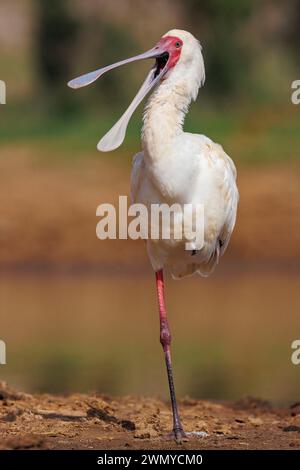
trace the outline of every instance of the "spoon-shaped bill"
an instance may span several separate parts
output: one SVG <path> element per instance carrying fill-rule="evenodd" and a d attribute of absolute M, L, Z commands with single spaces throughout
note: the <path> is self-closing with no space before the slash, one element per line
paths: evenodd
<path fill-rule="evenodd" d="M 127 127 L 130 119 L 135 110 L 144 98 L 159 81 L 168 70 L 167 62 L 162 69 L 158 69 L 159 73 L 155 74 L 156 67 L 152 68 L 140 89 L 130 105 L 123 115 L 104 137 L 100 140 L 97 146 L 99 151 L 110 151 L 115 149 L 121 145 L 125 137 Z M 154 48 L 142 54 L 118 62 L 113 64 L 88 73 L 78 77 L 68 82 L 68 86 L 74 89 L 77 89 L 91 84 L 105 73 L 113 69 L 131 62 L 152 58 L 157 58 L 166 53 L 166 49 L 165 44 L 160 41 Z"/>
<path fill-rule="evenodd" d="M 76 89 L 86 86 L 92 83 L 102 76 L 105 73 L 113 69 L 118 67 L 135 61 L 147 59 L 159 56 L 163 51 L 158 47 L 156 47 L 144 53 L 118 62 L 101 68 L 95 71 L 90 72 L 80 76 L 68 82 L 68 86 L 71 88 Z"/>
<path fill-rule="evenodd" d="M 123 142 L 125 137 L 128 124 L 134 112 L 138 106 L 145 97 L 155 86 L 166 72 L 167 71 L 163 69 L 155 78 L 154 75 L 156 70 L 152 68 L 146 79 L 135 97 L 125 112 L 121 117 L 115 124 L 102 138 L 97 145 L 97 149 L 100 151 L 105 152 L 114 150 L 120 146 Z"/>

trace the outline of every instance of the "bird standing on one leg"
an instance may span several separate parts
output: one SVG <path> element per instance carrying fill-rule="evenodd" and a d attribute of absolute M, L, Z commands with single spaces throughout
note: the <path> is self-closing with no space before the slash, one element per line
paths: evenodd
<path fill-rule="evenodd" d="M 142 134 L 143 151 L 137 154 L 134 159 L 131 180 L 132 202 L 144 204 L 151 212 L 151 204 L 177 204 L 181 207 L 186 204 L 202 204 L 204 208 L 204 242 L 199 250 L 196 241 L 185 238 L 176 239 L 172 235 L 169 239 L 147 240 L 147 251 L 155 273 L 160 317 L 160 339 L 164 352 L 169 384 L 173 415 L 173 431 L 175 439 L 179 441 L 185 436 L 178 411 L 175 393 L 170 350 L 171 336 L 168 324 L 164 295 L 163 269 L 167 268 L 174 278 L 180 278 L 197 273 L 206 277 L 212 272 L 220 257 L 225 251 L 235 224 L 238 200 L 238 192 L 236 184 L 236 170 L 233 162 L 220 146 L 203 135 L 192 134 L 183 131 L 183 124 L 190 102 L 196 99 L 200 86 L 205 82 L 205 72 L 201 46 L 191 33 L 180 30 L 171 30 L 161 38 L 155 47 L 148 52 L 87 74 L 69 82 L 69 86 L 76 88 L 90 84 L 107 71 L 118 66 L 141 59 L 156 58 L 155 63 L 138 93 L 127 110 L 115 125 L 99 142 L 98 150 L 107 151 L 117 148 L 123 142 L 129 120 L 137 106 L 152 89 L 156 87 L 147 104 L 144 114 L 144 124 Z M 175 214 L 171 229 L 173 235 L 180 220 Z M 192 249 L 186 250 L 187 241 Z"/>

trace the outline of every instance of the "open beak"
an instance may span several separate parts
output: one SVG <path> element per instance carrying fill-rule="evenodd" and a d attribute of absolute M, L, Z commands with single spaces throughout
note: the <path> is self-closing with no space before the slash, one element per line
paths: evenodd
<path fill-rule="evenodd" d="M 88 85 L 92 83 L 102 76 L 105 73 L 115 68 L 135 61 L 153 58 L 157 58 L 155 64 L 150 71 L 137 94 L 125 112 L 121 117 L 105 136 L 100 140 L 97 146 L 99 151 L 110 151 L 119 147 L 122 143 L 125 137 L 127 127 L 130 119 L 135 110 L 147 94 L 150 92 L 166 73 L 168 69 L 169 54 L 164 46 L 163 41 L 160 41 L 154 48 L 142 54 L 136 56 L 99 69 L 95 71 L 85 74 L 68 82 L 68 86 L 74 89 L 80 88 Z"/>

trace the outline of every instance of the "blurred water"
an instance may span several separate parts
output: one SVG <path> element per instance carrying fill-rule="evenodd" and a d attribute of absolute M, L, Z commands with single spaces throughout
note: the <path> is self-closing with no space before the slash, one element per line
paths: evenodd
<path fill-rule="evenodd" d="M 159 342 L 159 329 L 154 280 L 149 274 L 133 275 L 114 276 L 95 275 L 83 276 L 13 276 L 0 279 L 0 299 L 1 314 L 0 337 L 7 344 L 7 365 L 0 367 L 0 379 L 27 390 L 63 392 L 97 390 L 105 393 L 156 394 L 167 396 L 167 385 L 161 348 Z M 294 273 L 241 272 L 223 273 L 207 280 L 195 277 L 178 282 L 167 279 L 167 303 L 173 338 L 173 356 L 176 384 L 180 395 L 187 394 L 197 397 L 224 398 L 238 398 L 244 395 L 255 395 L 276 401 L 291 401 L 299 399 L 299 380 L 300 366 L 293 366 L 290 360 L 292 341 L 300 337 L 299 318 L 300 303 L 299 294 L 299 275 Z"/>

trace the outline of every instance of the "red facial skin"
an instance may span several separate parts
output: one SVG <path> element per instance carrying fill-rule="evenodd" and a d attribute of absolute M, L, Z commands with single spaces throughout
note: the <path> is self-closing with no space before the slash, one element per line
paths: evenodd
<path fill-rule="evenodd" d="M 180 57 L 183 44 L 183 42 L 180 38 L 172 36 L 166 36 L 162 38 L 161 38 L 158 44 L 161 47 L 167 52 L 169 53 L 169 59 L 167 65 L 168 70 L 169 70 L 174 67 L 177 63 Z"/>

